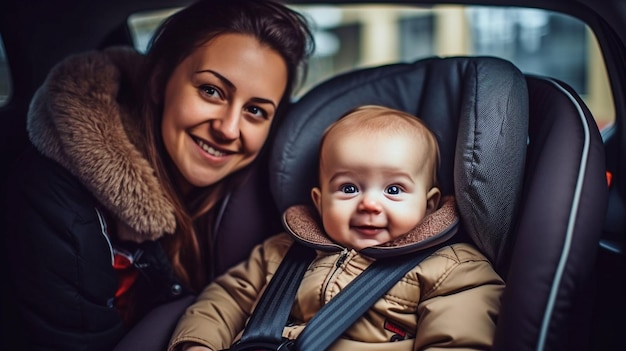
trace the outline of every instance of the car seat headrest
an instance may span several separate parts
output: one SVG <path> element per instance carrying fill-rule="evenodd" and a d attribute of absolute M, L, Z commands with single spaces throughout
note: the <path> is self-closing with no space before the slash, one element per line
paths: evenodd
<path fill-rule="evenodd" d="M 317 181 L 319 143 L 323 131 L 344 113 L 357 106 L 368 104 L 382 105 L 408 112 L 424 120 L 438 138 L 441 162 L 438 172 L 438 182 L 443 195 L 455 195 L 458 206 L 463 229 L 481 250 L 493 261 L 497 263 L 507 238 L 513 230 L 515 215 L 521 194 L 528 132 L 528 95 L 524 75 L 511 62 L 491 57 L 451 57 L 447 58 L 429 58 L 410 63 L 400 63 L 357 70 L 334 77 L 316 86 L 293 105 L 279 129 L 272 145 L 270 164 L 270 182 L 271 190 L 280 212 L 295 204 L 311 204 L 310 191 Z"/>

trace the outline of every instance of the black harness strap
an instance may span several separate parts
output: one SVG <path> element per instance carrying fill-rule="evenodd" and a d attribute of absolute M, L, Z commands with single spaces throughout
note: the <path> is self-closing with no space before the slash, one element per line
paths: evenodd
<path fill-rule="evenodd" d="M 396 284 L 399 280 L 424 259 L 442 246 L 438 245 L 413 254 L 376 260 L 324 306 L 320 310 L 309 322 L 296 340 L 296 350 L 303 351 L 316 351 L 325 350 L 359 318 L 379 299 Z"/>
<path fill-rule="evenodd" d="M 289 249 L 267 287 L 249 320 L 239 344 L 245 344 L 250 342 L 267 344 L 276 346 L 282 343 L 282 333 L 287 320 L 300 283 L 305 272 L 315 256 L 315 251 L 302 245 L 295 243 Z"/>
<path fill-rule="evenodd" d="M 412 254 L 376 260 L 324 306 L 320 310 L 309 322 L 296 341 L 282 339 L 282 333 L 288 318 L 298 288 L 305 272 L 314 256 L 314 250 L 294 243 L 285 257 L 253 312 L 240 341 L 229 350 L 283 350 L 316 351 L 325 350 L 347 329 L 410 270 L 446 243 L 437 245 Z"/>

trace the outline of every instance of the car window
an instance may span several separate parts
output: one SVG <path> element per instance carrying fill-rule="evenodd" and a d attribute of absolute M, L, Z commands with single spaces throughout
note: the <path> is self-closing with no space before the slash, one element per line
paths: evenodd
<path fill-rule="evenodd" d="M 604 62 L 595 37 L 585 23 L 573 17 L 549 11 L 527 8 L 505 7 L 443 5 L 417 7 L 385 4 L 381 5 L 301 5 L 292 7 L 306 15 L 313 22 L 316 45 L 316 52 L 310 63 L 307 79 L 299 94 L 303 94 L 316 84 L 337 74 L 357 68 L 418 59 L 433 56 L 484 55 L 497 56 L 511 61 L 525 73 L 554 77 L 571 85 L 586 102 L 601 129 L 613 123 L 615 116 L 614 105 Z M 145 50 L 148 39 L 158 24 L 175 10 L 133 15 L 129 21 L 137 49 Z"/>
<path fill-rule="evenodd" d="M 129 27 L 135 48 L 144 53 L 147 47 L 148 47 L 150 38 L 158 26 L 169 16 L 181 8 L 174 8 L 172 9 L 137 13 L 130 16 L 128 22 Z"/>
<path fill-rule="evenodd" d="M 9 72 L 9 68 L 7 60 L 1 34 L 0 36 L 0 107 L 6 105 L 9 98 L 11 94 L 11 80 Z"/>

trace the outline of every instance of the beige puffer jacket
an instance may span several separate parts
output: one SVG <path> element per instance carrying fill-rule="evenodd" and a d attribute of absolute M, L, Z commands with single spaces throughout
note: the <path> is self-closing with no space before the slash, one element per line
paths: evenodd
<path fill-rule="evenodd" d="M 474 247 L 465 243 L 456 243 L 439 249 L 407 274 L 332 346 L 331 350 L 476 350 L 489 350 L 492 343 L 504 282 L 493 269 L 489 261 Z M 241 337 L 241 332 L 256 303 L 294 240 L 310 242 L 320 230 L 312 211 L 297 211 L 299 224 L 303 220 L 308 224 L 286 226 L 292 233 L 283 233 L 270 238 L 255 248 L 248 261 L 239 264 L 206 288 L 181 319 L 171 339 L 169 351 L 174 351 L 181 343 L 192 342 L 204 345 L 214 350 L 226 349 Z M 335 250 L 329 251 L 330 243 L 327 238 L 319 237 L 321 243 L 315 259 L 306 271 L 291 312 L 291 324 L 284 329 L 283 336 L 295 339 L 314 315 L 343 288 L 372 263 L 374 259 L 353 250 L 342 249 L 335 244 Z M 310 230 L 306 233 L 298 232 L 307 226 Z M 318 226 L 313 230 L 312 223 Z"/>

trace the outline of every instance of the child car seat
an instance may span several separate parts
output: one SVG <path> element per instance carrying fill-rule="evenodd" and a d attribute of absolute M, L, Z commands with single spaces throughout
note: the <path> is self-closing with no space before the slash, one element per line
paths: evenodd
<path fill-rule="evenodd" d="M 561 82 L 537 77 L 526 77 L 508 61 L 490 57 L 434 58 L 356 70 L 330 79 L 311 90 L 294 105 L 278 131 L 271 148 L 270 171 L 271 190 L 280 212 L 292 205 L 310 203 L 310 188 L 316 183 L 319 140 L 325 128 L 346 111 L 363 104 L 379 104 L 406 111 L 423 119 L 437 136 L 441 150 L 439 181 L 443 195 L 453 194 L 456 198 L 462 222 L 462 235 L 471 240 L 491 259 L 506 284 L 493 350 L 575 350 L 587 345 L 591 321 L 583 318 L 590 312 L 579 303 L 585 298 L 606 208 L 607 192 L 602 139 L 590 113 L 573 90 Z"/>

